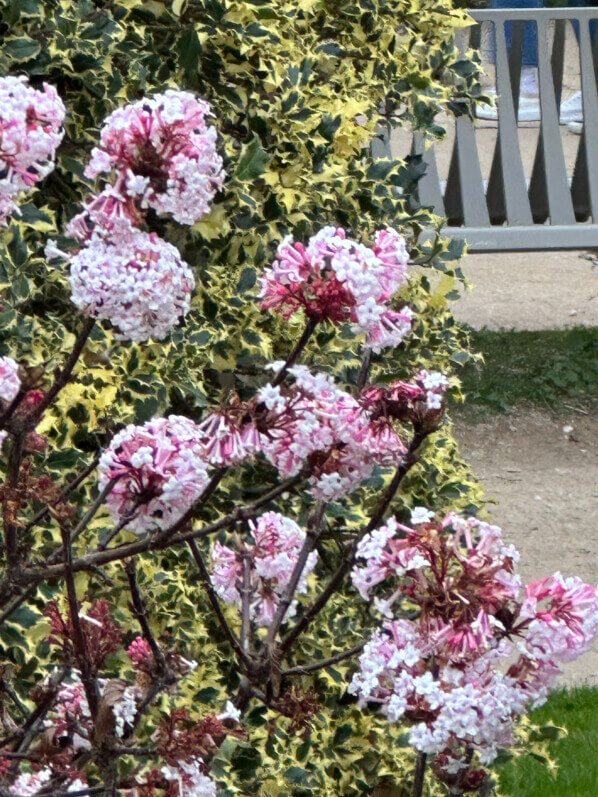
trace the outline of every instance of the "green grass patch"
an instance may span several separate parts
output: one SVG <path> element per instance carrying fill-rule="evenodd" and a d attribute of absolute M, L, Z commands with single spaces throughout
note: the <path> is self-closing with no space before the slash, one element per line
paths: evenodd
<path fill-rule="evenodd" d="M 571 690 L 555 690 L 545 705 L 531 713 L 532 720 L 539 725 L 552 724 L 566 728 L 569 735 L 550 743 L 550 756 L 560 765 L 556 777 L 552 776 L 542 763 L 528 756 L 513 760 L 499 767 L 500 794 L 506 797 L 598 797 L 598 689 L 587 687 L 579 687 Z"/>
<path fill-rule="evenodd" d="M 483 354 L 484 362 L 467 364 L 459 375 L 462 380 L 467 405 L 485 405 L 491 408 L 507 411 L 521 401 L 556 408 L 564 402 L 578 406 L 591 405 L 598 397 L 598 328 L 577 327 L 571 330 L 537 331 L 470 331 L 472 351 Z"/>

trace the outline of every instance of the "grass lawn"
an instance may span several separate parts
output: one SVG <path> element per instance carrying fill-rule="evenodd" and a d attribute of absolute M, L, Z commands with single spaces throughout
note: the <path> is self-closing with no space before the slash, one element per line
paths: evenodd
<path fill-rule="evenodd" d="M 580 687 L 570 690 L 556 690 L 545 705 L 531 713 L 533 721 L 539 724 L 552 724 L 567 728 L 568 736 L 551 743 L 551 756 L 560 766 L 556 777 L 551 776 L 543 764 L 527 756 L 503 765 L 499 768 L 500 793 L 506 797 L 598 797 L 598 689 L 587 687 Z"/>
<path fill-rule="evenodd" d="M 458 375 L 462 379 L 467 405 L 480 405 L 504 411 L 523 401 L 558 409 L 563 403 L 582 408 L 594 404 L 598 398 L 598 328 L 578 327 L 570 330 L 538 331 L 471 331 L 472 350 L 483 355 L 484 363 L 466 365 Z"/>

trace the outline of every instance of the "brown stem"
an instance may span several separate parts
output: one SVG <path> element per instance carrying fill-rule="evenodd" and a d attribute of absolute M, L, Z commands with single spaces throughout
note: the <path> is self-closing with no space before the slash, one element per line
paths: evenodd
<path fill-rule="evenodd" d="M 427 754 L 419 752 L 417 758 L 414 773 L 414 777 L 412 789 L 412 797 L 422 797 L 425 780 L 425 772 L 427 761 Z"/>
<path fill-rule="evenodd" d="M 309 556 L 316 544 L 326 505 L 323 501 L 318 501 L 308 521 L 305 540 L 289 580 L 282 595 L 273 619 L 268 629 L 266 640 L 266 647 L 271 646 L 290 606 Z"/>
<path fill-rule="evenodd" d="M 364 640 L 350 649 L 334 655 L 326 659 L 320 660 L 308 665 L 296 666 L 283 671 L 282 670 L 281 677 L 289 676 L 302 675 L 322 669 L 349 658 L 362 651 L 366 643 Z"/>
<path fill-rule="evenodd" d="M 81 331 L 76 339 L 73 349 L 62 369 L 58 369 L 53 382 L 40 403 L 31 414 L 30 419 L 30 423 L 34 426 L 36 422 L 40 419 L 43 413 L 52 403 L 69 380 L 92 330 L 95 324 L 95 319 L 87 318 Z"/>
<path fill-rule="evenodd" d="M 129 559 L 125 565 L 125 570 L 129 583 L 134 613 L 139 624 L 144 638 L 150 647 L 156 663 L 159 669 L 161 675 L 163 675 L 168 671 L 168 667 L 162 651 L 157 643 L 149 625 L 145 612 L 145 608 L 139 590 L 136 577 L 135 559 Z"/>
<path fill-rule="evenodd" d="M 62 490 L 55 503 L 59 503 L 65 499 L 67 495 L 79 486 L 92 472 L 96 468 L 101 454 L 96 454 L 90 464 L 72 481 L 68 483 L 66 487 Z M 49 514 L 50 510 L 50 506 L 46 506 L 39 511 L 25 527 L 24 532 L 28 532 Z"/>
<path fill-rule="evenodd" d="M 4 610 L 0 616 L 0 626 L 2 626 L 6 619 L 34 593 L 36 589 L 36 585 L 32 585 L 26 589 L 19 595 L 14 598 L 8 607 Z"/>
<path fill-rule="evenodd" d="M 259 509 L 282 493 L 287 491 L 303 480 L 304 474 L 299 474 L 278 485 L 250 504 L 238 508 L 221 519 L 196 530 L 175 534 L 171 537 L 163 537 L 162 535 L 150 536 L 103 551 L 95 551 L 76 559 L 72 563 L 73 572 L 88 570 L 115 561 L 119 561 L 137 554 L 186 543 L 190 540 L 201 538 L 232 525 L 240 520 L 252 517 Z M 66 571 L 65 563 L 49 565 L 41 564 L 27 568 L 21 575 L 21 584 L 39 583 L 50 578 L 63 577 Z M 196 509 L 192 508 L 167 531 L 177 529 L 189 522 L 191 516 Z"/>
<path fill-rule="evenodd" d="M 251 575 L 249 553 L 243 554 L 243 576 L 242 583 L 239 590 L 241 594 L 242 608 L 241 646 L 246 655 L 250 650 L 250 599 L 252 594 L 252 590 L 250 580 Z"/>
<path fill-rule="evenodd" d="M 188 544 L 200 574 L 203 586 L 218 622 L 229 643 L 239 658 L 247 665 L 250 661 L 248 656 L 230 627 L 224 615 L 217 595 L 213 587 L 209 573 L 197 545 L 194 540 L 190 540 Z"/>
<path fill-rule="evenodd" d="M 4 429 L 12 416 L 24 398 L 26 393 L 23 389 L 19 389 L 18 393 L 12 401 L 8 405 L 2 413 L 0 413 L 0 430 Z"/>
<path fill-rule="evenodd" d="M 69 528 L 62 524 L 61 529 L 63 543 L 65 566 L 65 577 L 70 618 L 73 631 L 73 643 L 75 656 L 80 672 L 92 719 L 94 723 L 97 716 L 100 697 L 98 684 L 93 671 L 93 667 L 81 625 L 79 614 L 79 609 L 73 572 L 72 559 L 72 553 Z"/>
<path fill-rule="evenodd" d="M 367 348 L 363 354 L 362 361 L 356 384 L 356 388 L 358 393 L 362 391 L 367 382 L 371 365 L 371 349 Z"/>
<path fill-rule="evenodd" d="M 318 321 L 310 318 L 307 322 L 303 332 L 299 340 L 282 367 L 276 375 L 272 383 L 273 387 L 279 385 L 284 379 L 289 368 L 293 366 L 299 357 L 317 326 Z"/>
<path fill-rule="evenodd" d="M 357 547 L 360 540 L 378 526 L 401 483 L 405 476 L 417 461 L 417 452 L 427 434 L 421 432 L 414 435 L 404 460 L 397 469 L 381 500 L 366 527 L 357 534 L 348 549 L 344 560 L 334 573 L 325 589 L 281 641 L 281 651 L 286 651 L 311 622 L 323 609 L 340 586 L 345 576 L 350 570 L 354 563 Z"/>
<path fill-rule="evenodd" d="M 482 784 L 478 793 L 478 797 L 490 797 L 494 793 L 494 789 L 496 784 L 492 777 L 488 775 Z"/>
<path fill-rule="evenodd" d="M 9 570 L 15 567 L 18 563 L 18 530 L 17 515 L 19 508 L 19 503 L 16 497 L 23 457 L 23 451 L 25 432 L 21 430 L 13 435 L 11 448 L 8 461 L 7 473 L 3 505 L 4 525 L 4 536 L 7 560 Z"/>

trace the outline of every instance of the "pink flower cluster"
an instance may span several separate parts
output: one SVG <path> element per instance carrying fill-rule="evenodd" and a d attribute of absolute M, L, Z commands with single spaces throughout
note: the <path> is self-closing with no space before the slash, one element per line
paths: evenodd
<path fill-rule="evenodd" d="M 94 233 L 83 248 L 70 257 L 70 279 L 73 303 L 87 315 L 112 322 L 126 340 L 144 341 L 150 338 L 163 339 L 176 323 L 189 311 L 191 293 L 194 287 L 194 277 L 188 266 L 181 258 L 177 249 L 153 233 L 147 233 L 126 224 L 114 228 L 109 236 Z"/>
<path fill-rule="evenodd" d="M 179 761 L 176 766 L 166 765 L 161 768 L 161 773 L 165 776 L 166 780 L 178 784 L 178 789 L 177 794 L 181 797 L 216 797 L 217 791 L 215 782 L 207 775 L 202 772 L 202 767 L 205 766 L 203 760 L 197 757 L 184 761 Z"/>
<path fill-rule="evenodd" d="M 541 704 L 560 671 L 558 663 L 579 657 L 598 636 L 598 590 L 576 579 L 563 579 L 559 573 L 524 587 L 514 569 L 519 555 L 514 547 L 503 542 L 500 528 L 451 513 L 438 523 L 426 509 L 414 509 L 411 527 L 392 519 L 362 539 L 357 550 L 358 563 L 352 573 L 353 584 L 387 619 L 366 645 L 348 691 L 358 696 L 361 704 L 376 703 L 391 722 L 411 720 L 410 742 L 422 752 L 439 754 L 443 769 L 454 773 L 469 768 L 464 758 L 466 747 L 476 749 L 484 763 L 494 759 L 500 747 L 513 743 L 513 725 L 530 703 Z M 417 620 L 401 617 L 403 601 L 420 608 Z"/>
<path fill-rule="evenodd" d="M 407 278 L 408 254 L 404 238 L 393 229 L 387 228 L 376 233 L 374 246 L 370 248 L 347 237 L 343 228 L 325 227 L 309 239 L 307 245 L 294 241 L 290 235 L 282 241 L 277 250 L 277 258 L 261 278 L 262 309 L 274 308 L 287 319 L 302 308 L 310 319 L 334 323 L 351 322 L 355 331 L 368 333 L 368 344 L 376 353 L 388 346 L 397 346 L 410 329 L 413 315 L 409 308 L 398 311 L 392 309 L 388 302 Z"/>
<path fill-rule="evenodd" d="M 7 356 L 0 357 L 0 404 L 8 405 L 16 398 L 21 386 L 21 381 L 19 377 L 19 366 L 13 359 Z"/>
<path fill-rule="evenodd" d="M 405 448 L 399 436 L 390 423 L 374 419 L 351 395 L 337 387 L 331 377 L 322 373 L 312 374 L 305 365 L 290 367 L 289 372 L 295 381 L 290 387 L 266 385 L 260 389 L 252 401 L 244 403 L 236 402 L 214 413 L 199 425 L 208 460 L 215 465 L 234 464 L 261 452 L 283 477 L 293 476 L 306 466 L 309 470 L 310 492 L 314 497 L 328 501 L 338 499 L 359 486 L 362 481 L 370 476 L 375 465 L 386 466 L 399 464 L 405 453 Z M 278 370 L 283 363 L 272 363 L 272 369 Z"/>
<path fill-rule="evenodd" d="M 18 364 L 10 357 L 4 356 L 0 358 L 0 411 L 11 403 L 15 399 L 19 392 L 21 386 L 21 382 L 18 371 Z M 0 449 L 6 438 L 8 433 L 4 430 L 0 430 Z"/>
<path fill-rule="evenodd" d="M 214 195 L 222 186 L 225 175 L 222 168 L 222 160 L 217 152 L 217 128 L 206 124 L 211 112 L 211 105 L 188 92 L 169 89 L 164 92 L 117 109 L 107 118 L 101 131 L 100 145 L 93 150 L 91 159 L 85 171 L 86 176 L 93 178 L 103 173 L 116 172 L 116 187 L 124 203 L 133 198 L 141 209 L 153 208 L 159 215 L 170 214 L 180 224 L 192 224 L 208 212 Z"/>
<path fill-rule="evenodd" d="M 52 171 L 55 165 L 55 153 L 64 135 L 63 123 L 65 115 L 65 108 L 54 87 L 44 83 L 42 91 L 29 87 L 26 76 L 7 76 L 0 79 L 0 224 L 5 222 L 8 216 L 17 209 L 16 198 L 21 192 L 29 190 Z"/>
<path fill-rule="evenodd" d="M 242 592 L 244 580 L 244 559 L 249 563 L 249 604 L 250 618 L 259 625 L 269 625 L 274 617 L 281 597 L 290 579 L 306 538 L 305 532 L 291 519 L 275 512 L 268 512 L 258 518 L 257 522 L 251 522 L 251 532 L 254 542 L 244 544 L 242 549 L 235 550 L 216 541 L 212 553 L 213 570 L 212 582 L 219 596 L 226 602 L 242 607 Z M 307 579 L 317 563 L 318 555 L 312 551 L 308 556 L 296 592 L 303 595 L 307 589 Z M 293 600 L 288 609 L 284 619 L 292 618 L 296 611 L 297 601 Z"/>
<path fill-rule="evenodd" d="M 200 496 L 208 482 L 207 466 L 199 440 L 196 424 L 181 415 L 149 421 L 142 426 L 130 425 L 116 435 L 101 456 L 99 464 L 99 489 L 103 489 L 112 479 L 118 479 L 106 501 L 116 523 L 128 518 L 127 527 L 140 534 L 153 529 L 166 529 L 178 520 Z"/>
<path fill-rule="evenodd" d="M 65 232 L 82 243 L 81 249 L 69 254 L 59 250 L 53 241 L 48 242 L 45 255 L 70 260 L 72 300 L 83 313 L 113 323 L 125 339 L 142 342 L 150 338 L 163 339 L 189 311 L 194 281 L 193 274 L 176 249 L 154 234 L 140 230 L 149 208 L 160 214 L 171 214 L 179 223 L 192 224 L 209 211 L 211 201 L 223 182 L 222 161 L 216 150 L 217 130 L 206 123 L 211 107 L 188 92 L 169 90 L 115 110 L 107 119 L 101 131 L 100 146 L 94 149 L 85 173 L 89 178 L 105 173 L 113 176 L 113 182 L 87 199 L 84 209 L 69 222 Z"/>
<path fill-rule="evenodd" d="M 398 380 L 384 386 L 373 385 L 363 390 L 359 401 L 374 418 L 413 423 L 416 428 L 430 431 L 438 425 L 443 415 L 445 404 L 444 395 L 450 383 L 446 377 L 439 372 L 422 370 L 408 382 Z"/>

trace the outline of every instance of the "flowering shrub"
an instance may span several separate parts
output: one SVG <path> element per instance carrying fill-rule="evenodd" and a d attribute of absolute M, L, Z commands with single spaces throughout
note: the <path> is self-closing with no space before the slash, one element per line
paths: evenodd
<path fill-rule="evenodd" d="M 63 124 L 65 115 L 65 108 L 54 87 L 45 83 L 41 92 L 29 86 L 26 76 L 7 76 L 0 78 L 0 224 L 5 223 L 8 216 L 19 209 L 16 200 L 21 193 L 29 190 L 53 170 L 55 163 L 55 154 L 64 134 Z"/>
<path fill-rule="evenodd" d="M 127 218 L 125 195 L 114 214 L 89 202 L 78 228 L 81 247 L 68 255 L 73 302 L 87 316 L 68 358 L 50 382 L 8 356 L 0 358 L 0 428 L 10 445 L 2 494 L 6 573 L 0 587 L 5 621 L 14 616 L 30 593 L 57 594 L 42 609 L 48 628 L 37 651 L 57 666 L 38 677 L 23 699 L 1 678 L 17 714 L 9 717 L 12 734 L 0 744 L 0 783 L 10 795 L 107 794 L 216 797 L 219 778 L 230 789 L 234 772 L 246 794 L 270 773 L 241 775 L 231 753 L 244 745 L 273 747 L 277 723 L 285 718 L 288 738 L 301 731 L 304 744 L 315 733 L 327 694 L 301 682 L 342 662 L 359 665 L 342 689 L 358 698 L 358 710 L 378 709 L 391 728 L 408 726 L 408 740 L 418 754 L 412 792 L 423 795 L 426 756 L 434 755 L 430 771 L 456 795 L 488 786 L 487 766 L 501 749 L 517 745 L 515 727 L 528 708 L 544 700 L 563 662 L 582 654 L 598 635 L 598 590 L 559 573 L 524 587 L 516 573 L 517 551 L 502 542 L 500 528 L 451 511 L 439 522 L 430 510 L 415 506 L 408 526 L 397 516 L 393 500 L 443 422 L 449 379 L 439 372 L 419 370 L 408 380 L 377 381 L 371 358 L 381 346 L 396 346 L 408 332 L 413 313 L 403 304 L 404 331 L 387 334 L 380 326 L 407 274 L 407 241 L 391 227 L 377 234 L 371 248 L 351 240 L 342 229 L 324 228 L 307 243 L 284 241 L 262 279 L 262 309 L 287 316 L 305 310 L 305 329 L 286 359 L 269 364 L 273 378 L 248 377 L 241 395 L 210 409 L 200 421 L 174 414 L 111 431 L 91 467 L 61 487 L 35 459 L 47 446 L 38 429 L 46 411 L 65 390 L 98 320 L 111 322 L 129 341 L 166 336 L 183 313 L 169 307 L 177 281 L 160 277 L 170 263 L 185 274 L 188 293 L 195 282 L 174 247 L 143 228 L 151 225 L 148 201 L 137 202 Z M 226 676 L 227 698 L 199 717 L 179 703 L 196 672 L 202 684 L 208 643 L 193 638 L 201 621 L 194 613 L 186 645 L 157 632 L 138 580 L 143 554 L 186 547 L 222 640 L 235 657 Z M 199 132 L 206 107 L 173 91 L 111 115 L 101 149 L 92 153 L 93 172 L 108 163 L 142 172 L 147 141 L 138 137 L 190 113 Z M 317 328 L 335 327 L 344 321 L 358 342 L 362 367 L 341 387 L 331 374 L 298 363 Z M 332 655 L 303 662 L 305 631 L 326 633 L 327 610 L 350 605 L 348 576 L 362 598 L 373 603 L 373 613 L 355 626 L 361 641 Z M 57 527 L 61 545 L 39 541 L 43 562 L 29 556 L 23 542 L 42 523 Z M 243 473 L 260 467 L 271 484 L 248 501 L 236 496 Z M 96 472 L 97 487 L 79 509 L 71 505 L 70 493 Z M 111 600 L 91 598 L 95 573 L 112 586 Z M 270 713 L 268 738 L 261 741 L 254 725 L 263 712 Z M 93 525 L 104 514 L 109 532 L 98 540 Z M 284 779 L 294 783 L 307 769 L 288 767 Z M 179 150 L 201 172 L 195 147 Z M 362 500 L 368 507 L 353 523 L 349 510 Z M 209 566 L 200 540 L 213 537 Z M 126 614 L 117 596 L 125 588 L 129 596 Z M 86 592 L 77 587 L 77 573 L 87 574 Z M 80 536 L 87 540 L 85 553 L 76 553 Z M 202 664 L 184 655 L 193 646 Z M 51 242 L 48 255 L 63 255 Z M 231 511 L 219 493 L 227 490 Z"/>
<path fill-rule="evenodd" d="M 438 523 L 429 511 L 417 507 L 412 514 L 412 527 L 401 524 L 392 519 L 363 538 L 357 548 L 358 565 L 353 570 L 351 579 L 363 598 L 373 601 L 376 610 L 388 619 L 373 635 L 360 656 L 360 671 L 354 676 L 349 691 L 359 697 L 361 704 L 377 703 L 392 723 L 407 718 L 413 723 L 409 741 L 424 754 L 435 754 L 434 771 L 451 786 L 469 787 L 478 777 L 470 768 L 471 751 L 477 751 L 483 764 L 495 759 L 499 749 L 514 744 L 513 725 L 528 706 L 543 703 L 559 672 L 558 662 L 572 660 L 586 651 L 598 635 L 598 590 L 576 578 L 564 579 L 559 573 L 524 587 L 514 568 L 520 556 L 513 546 L 503 543 L 499 527 L 451 513 Z M 405 620 L 405 602 L 418 608 L 417 620 Z M 391 595 L 384 599 L 373 595 L 380 584 L 387 584 Z"/>
<path fill-rule="evenodd" d="M 412 197 L 421 163 L 372 158 L 364 148 L 381 124 L 407 119 L 428 129 L 438 108 L 464 111 L 476 90 L 475 69 L 463 70 L 452 41 L 452 28 L 466 20 L 441 0 L 341 3 L 84 3 L 29 0 L 2 11 L 2 73 L 28 72 L 37 87 L 44 79 L 58 87 L 68 109 L 56 169 L 5 228 L 0 256 L 0 354 L 9 358 L 7 399 L 1 397 L 3 547 L 0 586 L 0 693 L 4 732 L 0 745 L 0 786 L 5 792 L 177 797 L 183 794 L 365 794 L 390 781 L 405 790 L 422 758 L 408 743 L 410 717 L 392 722 L 374 703 L 365 710 L 348 692 L 368 640 L 388 622 L 416 623 L 413 606 L 389 605 L 390 618 L 381 618 L 359 599 L 350 581 L 360 541 L 391 519 L 404 523 L 411 505 L 473 511 L 481 495 L 453 443 L 444 410 L 450 365 L 468 357 L 444 300 L 454 287 L 460 248 L 435 238 L 419 246 L 419 231 L 438 224 Z M 462 787 L 489 782 L 477 749 L 457 774 Z M 426 774 L 428 788 L 437 791 L 448 770 L 439 752 Z M 288 254 L 300 301 L 294 306 L 276 249 Z M 410 262 L 447 271 L 436 289 Z M 262 308 L 269 291 L 285 300 Z"/>

